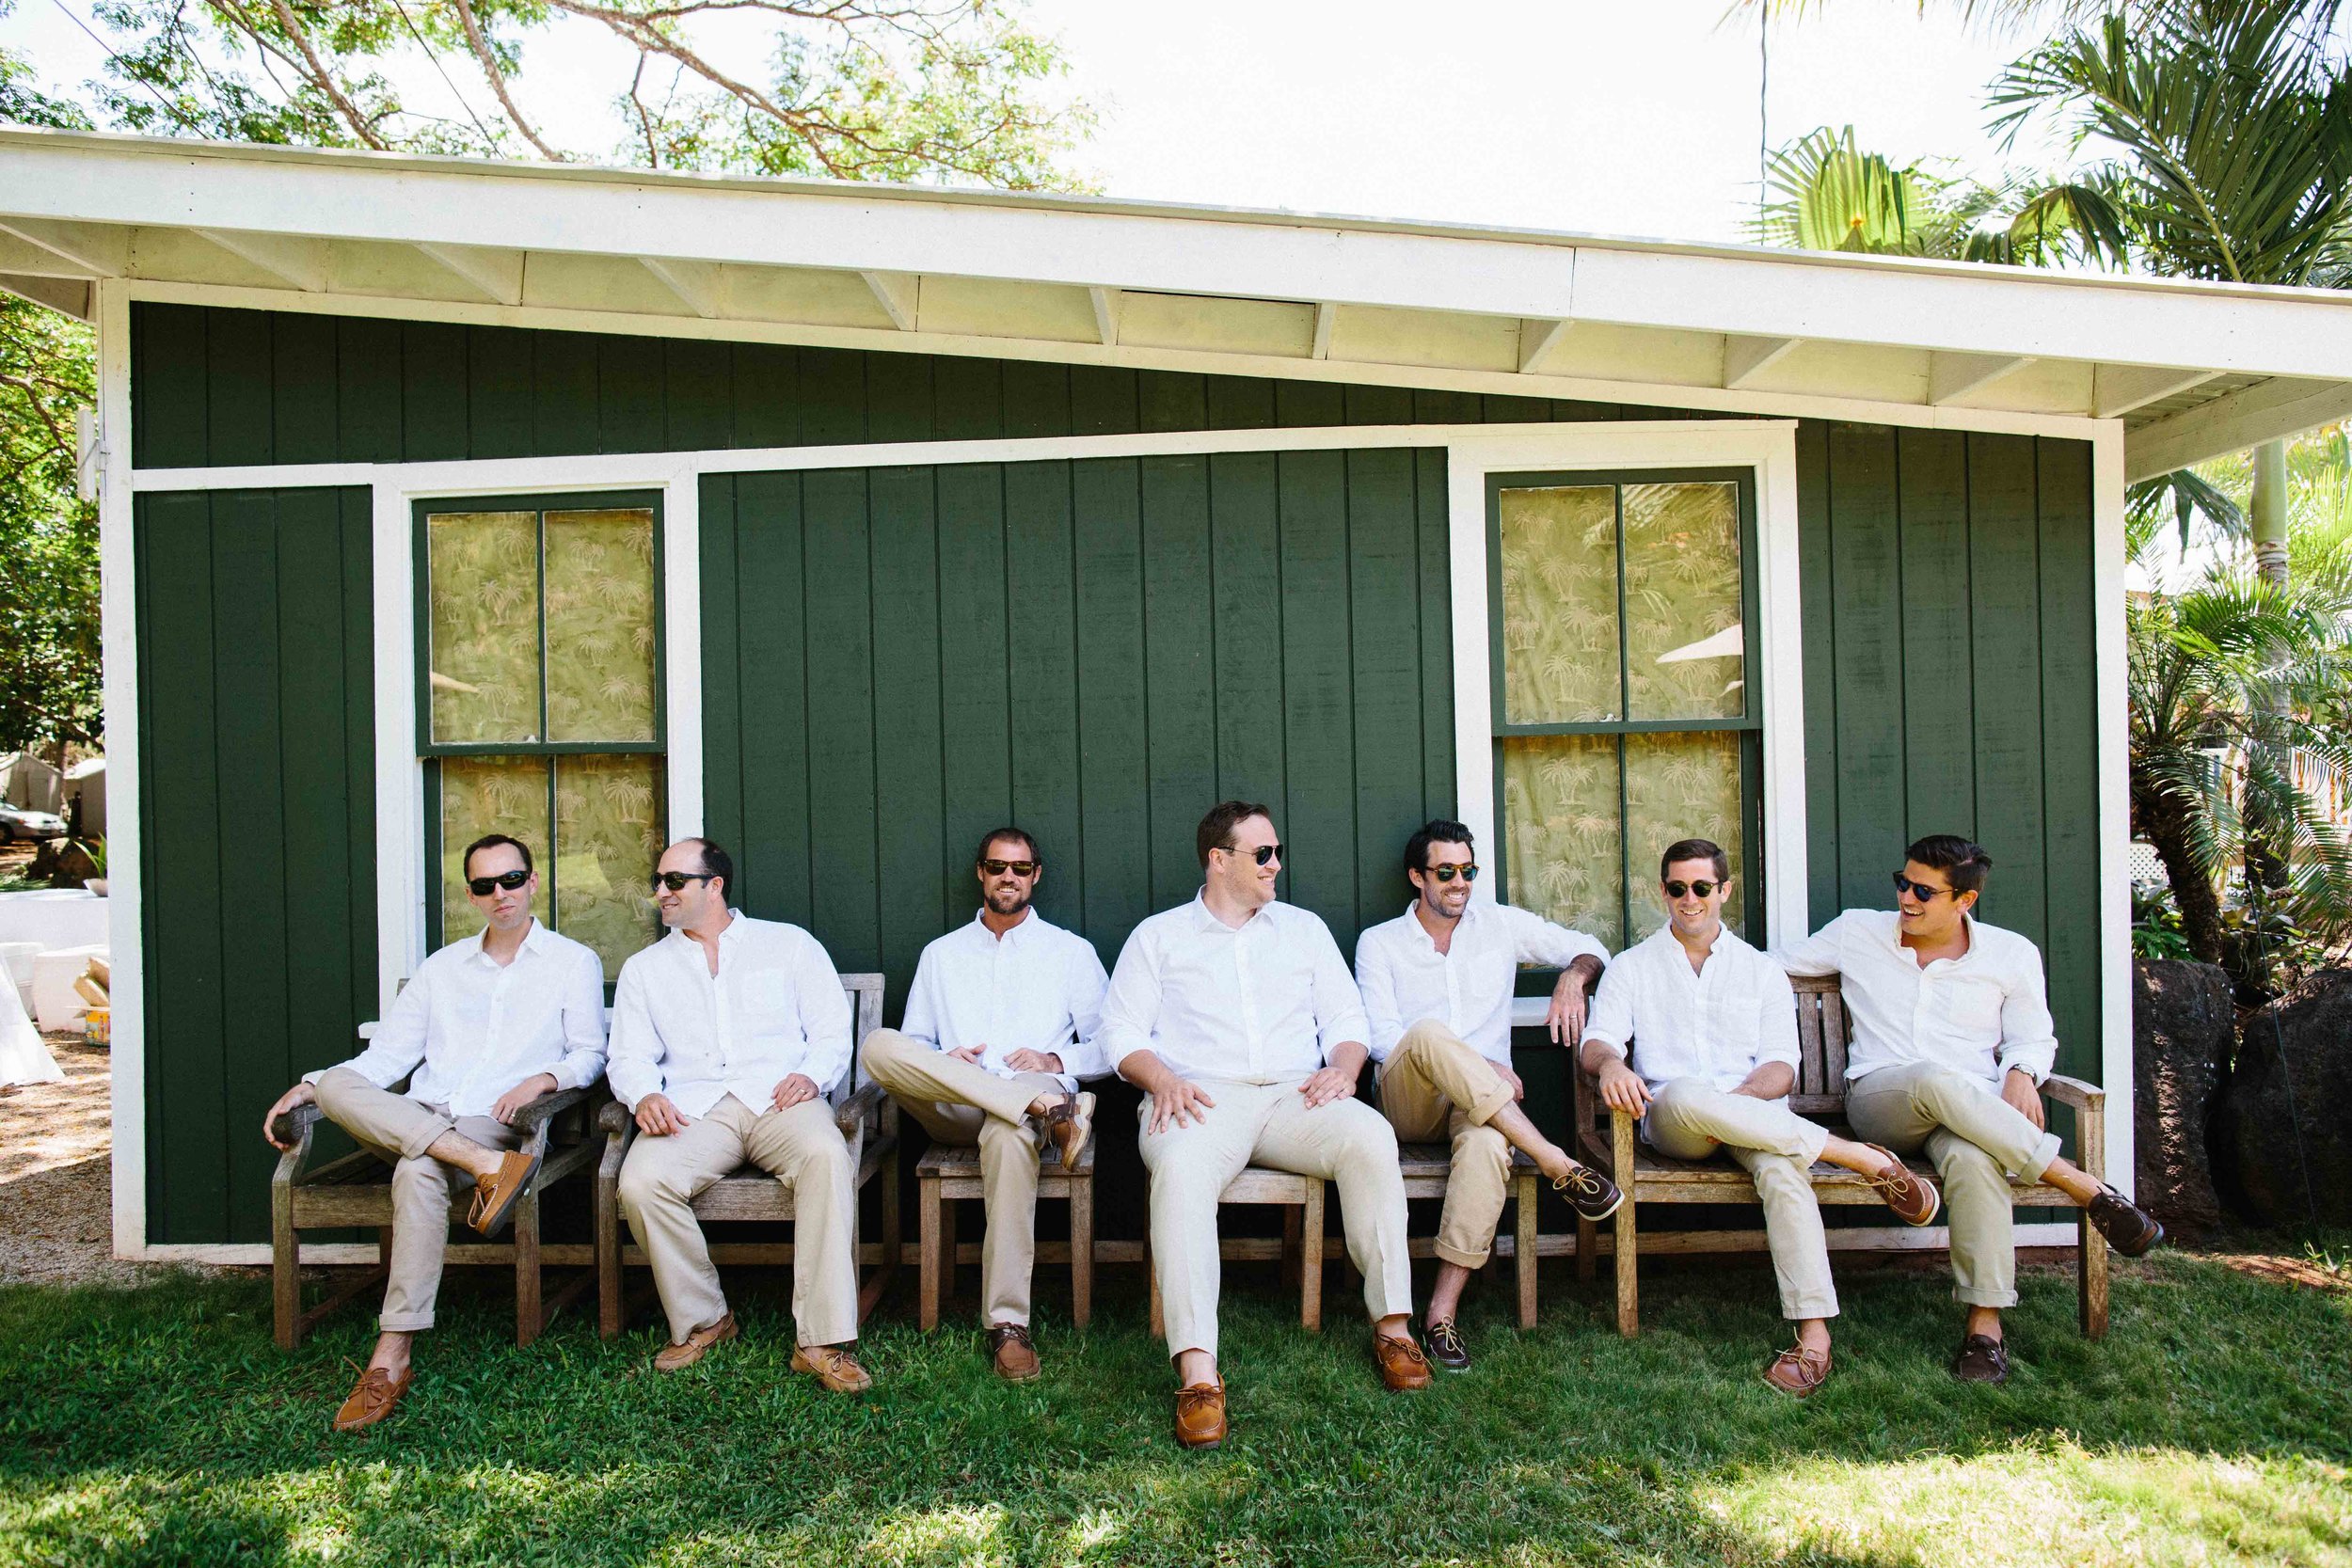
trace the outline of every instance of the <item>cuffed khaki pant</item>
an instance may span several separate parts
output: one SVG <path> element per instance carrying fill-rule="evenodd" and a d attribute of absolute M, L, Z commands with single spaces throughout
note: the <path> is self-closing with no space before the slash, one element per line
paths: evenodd
<path fill-rule="evenodd" d="M 1834 1318 L 1838 1310 L 1820 1213 L 1808 1174 L 1828 1140 L 1828 1132 L 1778 1104 L 1718 1089 L 1694 1078 L 1671 1081 L 1653 1095 L 1643 1131 L 1651 1146 L 1669 1158 L 1695 1161 L 1709 1158 L 1719 1149 L 1750 1173 L 1764 1210 L 1768 1244 L 1774 1267 L 1784 1318 L 1795 1321 Z"/>
<path fill-rule="evenodd" d="M 423 1151 L 450 1131 L 485 1147 L 504 1151 L 520 1146 L 518 1130 L 489 1117 L 451 1117 L 446 1106 L 431 1105 L 379 1087 L 353 1069 L 339 1067 L 326 1072 L 313 1086 L 321 1114 L 393 1165 L 391 1191 L 394 1217 L 387 1289 L 379 1323 L 381 1331 L 415 1333 L 433 1327 L 453 1197 L 473 1188 L 473 1175 L 445 1165 Z"/>
<path fill-rule="evenodd" d="M 1026 1109 L 1040 1095 L 1062 1095 L 1060 1081 L 1048 1073 L 1019 1073 L 1009 1080 L 895 1030 L 879 1029 L 868 1035 L 861 1054 L 866 1069 L 938 1143 L 979 1148 L 986 1225 L 982 1246 L 982 1323 L 1026 1323 L 1030 1322 L 1035 1216 L 1040 1166 L 1039 1131 Z"/>
<path fill-rule="evenodd" d="M 1207 1079 L 1196 1081 L 1215 1104 L 1188 1127 L 1170 1123 L 1156 1134 L 1148 1131 L 1154 1099 L 1146 1094 L 1139 1108 L 1140 1152 L 1150 1176 L 1152 1265 L 1158 1274 L 1169 1356 L 1190 1349 L 1216 1353 L 1221 1265 L 1217 1219 L 1218 1195 L 1249 1164 L 1326 1179 L 1338 1185 L 1348 1253 L 1364 1278 L 1364 1304 L 1372 1321 L 1411 1311 L 1406 1199 L 1394 1132 L 1380 1114 L 1353 1097 L 1310 1109 L 1300 1092 L 1303 1078 L 1260 1084 Z"/>
<path fill-rule="evenodd" d="M 1486 1123 L 1515 1098 L 1510 1085 L 1484 1056 L 1434 1018 L 1409 1027 L 1378 1069 L 1379 1102 L 1400 1143 L 1434 1141 L 1442 1135 L 1452 1142 L 1451 1166 L 1434 1249 L 1439 1258 L 1466 1268 L 1478 1269 L 1487 1261 L 1507 1194 L 1512 1153 L 1508 1141 Z"/>
<path fill-rule="evenodd" d="M 635 1238 L 649 1259 L 674 1344 L 724 1318 L 728 1308 L 691 1203 L 695 1196 L 746 1162 L 771 1173 L 794 1194 L 793 1310 L 799 1344 L 830 1345 L 854 1341 L 858 1333 L 854 1243 L 856 1169 L 830 1106 L 821 1097 L 756 1114 L 731 1094 L 676 1134 L 641 1135 L 631 1145 L 619 1178 L 619 1196 Z"/>
<path fill-rule="evenodd" d="M 2010 1179 L 2038 1181 L 2060 1151 L 2058 1136 L 2035 1126 L 1980 1079 L 1934 1064 L 1882 1068 L 1848 1083 L 1846 1109 L 1856 1137 L 1905 1154 L 1925 1149 L 1942 1180 L 1956 1300 L 1967 1305 L 2004 1309 L 2017 1303 Z"/>

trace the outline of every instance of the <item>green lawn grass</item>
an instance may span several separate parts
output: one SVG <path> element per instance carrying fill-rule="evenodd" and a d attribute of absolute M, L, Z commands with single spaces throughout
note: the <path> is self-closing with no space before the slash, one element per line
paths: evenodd
<path fill-rule="evenodd" d="M 659 1334 L 646 1318 L 611 1346 L 573 1315 L 529 1351 L 512 1345 L 510 1305 L 483 1275 L 453 1287 L 410 1396 L 389 1424 L 356 1440 L 326 1429 L 372 1334 L 367 1313 L 349 1309 L 290 1357 L 268 1342 L 264 1281 L 187 1279 L 127 1291 L 0 1290 L 0 1562 L 71 1563 L 1816 1563 L 1820 1564 L 2352 1563 L 2352 1297 L 2252 1280 L 2195 1256 L 2163 1255 L 2120 1270 L 2111 1336 L 2094 1346 L 2076 1334 L 2070 1276 L 2031 1274 L 2010 1326 L 2016 1370 L 2004 1389 L 1960 1386 L 1944 1373 L 1959 1314 L 1935 1274 L 1848 1270 L 1836 1376 L 1802 1405 L 1765 1388 L 1756 1374 L 1782 1335 L 1760 1266 L 1725 1261 L 1645 1274 L 1645 1333 L 1628 1342 L 1609 1331 L 1605 1289 L 1548 1267 L 1542 1326 L 1518 1335 L 1496 1289 L 1465 1313 L 1477 1367 L 1415 1397 L 1382 1392 L 1352 1317 L 1303 1333 L 1264 1268 L 1229 1269 L 1224 1334 L 1234 1436 L 1220 1452 L 1188 1456 L 1170 1442 L 1168 1363 L 1142 1327 L 1132 1270 L 1110 1270 L 1093 1330 L 1077 1338 L 1049 1309 L 1040 1333 L 1046 1377 L 1021 1388 L 992 1379 L 969 1327 L 917 1334 L 901 1290 L 867 1331 L 872 1394 L 840 1400 L 790 1374 L 786 1281 L 771 1274 L 733 1278 L 744 1338 L 685 1374 L 660 1378 L 646 1364 Z M 1355 1305 L 1332 1269 L 1333 1307 Z"/>

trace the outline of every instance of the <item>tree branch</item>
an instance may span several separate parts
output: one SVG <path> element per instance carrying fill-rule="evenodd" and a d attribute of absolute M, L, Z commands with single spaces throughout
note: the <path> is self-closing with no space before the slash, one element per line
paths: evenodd
<path fill-rule="evenodd" d="M 550 161 L 565 161 L 565 156 L 548 145 L 526 119 L 511 96 L 504 73 L 488 45 L 469 0 L 453 0 L 471 49 L 508 118 L 530 143 Z"/>
<path fill-rule="evenodd" d="M 272 0 L 274 11 L 290 40 L 308 62 L 313 81 L 329 99 L 361 140 L 374 150 L 387 150 L 389 147 L 342 89 L 316 53 L 287 0 Z"/>

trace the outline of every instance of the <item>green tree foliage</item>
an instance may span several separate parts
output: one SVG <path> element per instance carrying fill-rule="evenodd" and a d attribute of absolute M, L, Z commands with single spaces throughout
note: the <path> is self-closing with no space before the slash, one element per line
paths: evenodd
<path fill-rule="evenodd" d="M 1993 182 L 1942 173 L 1927 159 L 1899 166 L 1882 154 L 1858 148 L 1852 126 L 1819 129 L 1777 150 L 1767 161 L 1764 199 L 1748 228 L 1759 243 L 1797 248 L 2026 264 L 2043 264 L 2065 254 L 2076 218 L 2074 184 L 2014 173 Z"/>

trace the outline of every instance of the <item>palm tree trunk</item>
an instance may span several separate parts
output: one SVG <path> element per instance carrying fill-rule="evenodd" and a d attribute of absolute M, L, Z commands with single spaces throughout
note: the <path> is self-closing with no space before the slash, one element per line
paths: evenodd
<path fill-rule="evenodd" d="M 2274 440 L 2256 447 L 2249 521 L 2258 576 L 2281 590 L 2288 582 L 2287 525 L 2286 500 L 2288 487 L 2284 442 Z"/>
<path fill-rule="evenodd" d="M 2140 829 L 2164 865 L 2183 924 L 2183 933 L 2199 961 L 2219 965 L 2223 958 L 2223 930 L 2220 903 L 2211 878 L 2197 863 L 2189 846 L 2187 811 L 2171 797 L 2151 793 L 2136 794 L 2134 815 Z"/>

